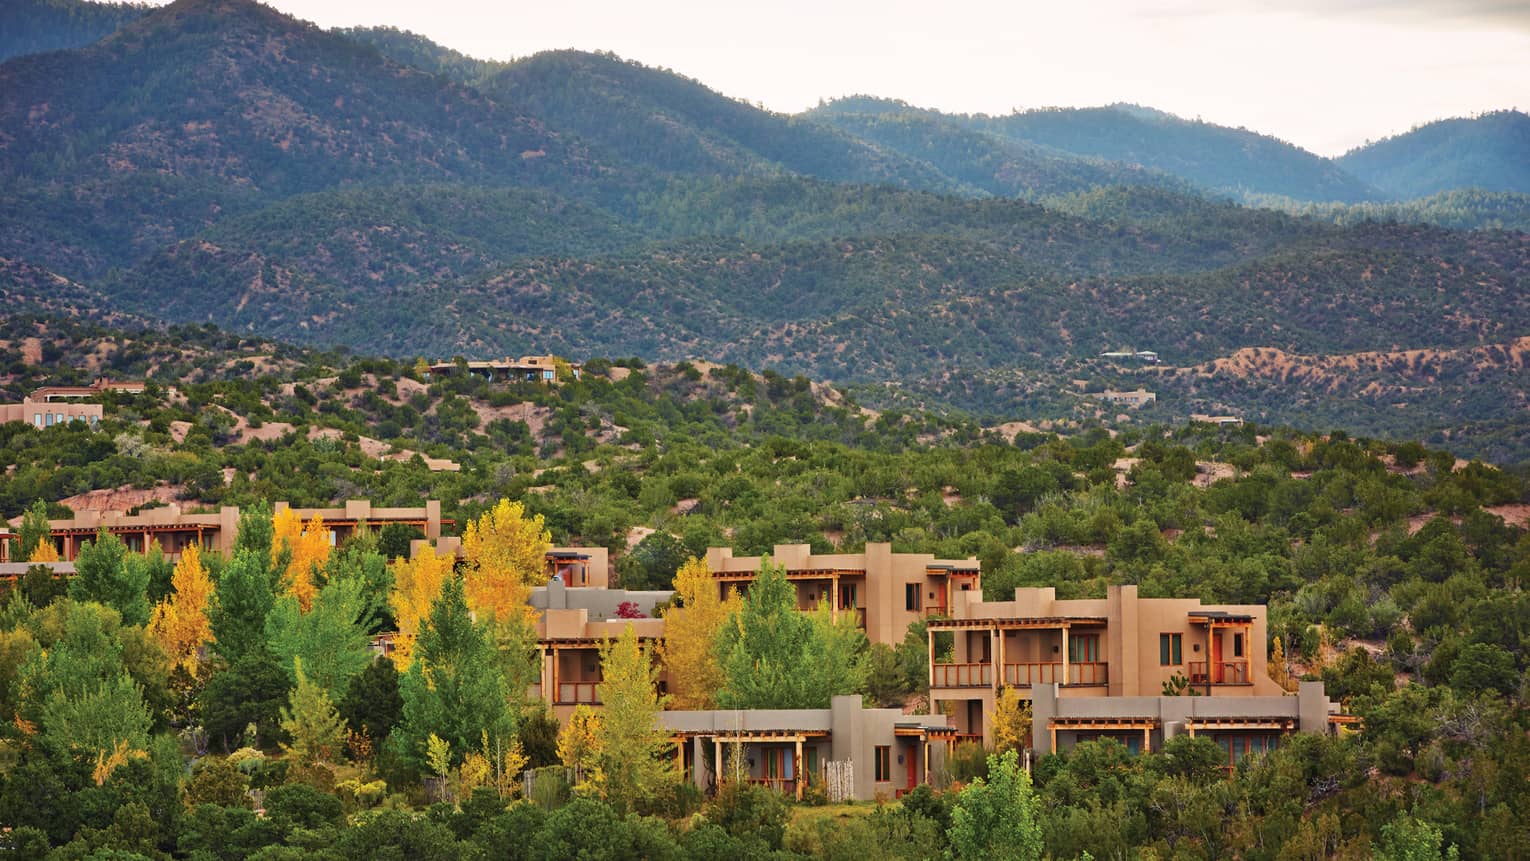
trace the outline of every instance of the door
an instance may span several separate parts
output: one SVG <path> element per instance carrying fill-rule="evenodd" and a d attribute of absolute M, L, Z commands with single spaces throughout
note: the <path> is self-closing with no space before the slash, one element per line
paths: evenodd
<path fill-rule="evenodd" d="M 911 744 L 904 754 L 907 766 L 907 779 L 906 788 L 912 789 L 918 784 L 916 767 L 918 756 L 917 757 L 918 744 Z"/>
<path fill-rule="evenodd" d="M 1213 631 L 1210 637 L 1210 678 L 1213 684 L 1223 684 L 1223 675 L 1221 637 Z"/>

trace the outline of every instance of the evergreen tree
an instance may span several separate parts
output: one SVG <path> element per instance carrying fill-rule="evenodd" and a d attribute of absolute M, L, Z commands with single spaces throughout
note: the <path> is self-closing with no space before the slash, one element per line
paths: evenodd
<path fill-rule="evenodd" d="M 150 573 L 146 565 L 130 563 L 126 545 L 114 535 L 102 528 L 93 542 L 89 542 L 82 547 L 75 563 L 76 573 L 70 587 L 71 597 L 78 601 L 94 601 L 113 608 L 121 613 L 124 624 L 145 625 L 149 622 L 150 610 L 147 592 Z"/>
<path fill-rule="evenodd" d="M 351 678 L 344 697 L 337 707 L 352 732 L 363 733 L 376 745 L 383 744 L 401 717 L 402 705 L 399 674 L 393 662 L 386 656 L 375 658 L 361 673 Z"/>
<path fill-rule="evenodd" d="M 475 623 L 468 608 L 462 578 L 452 577 L 445 582 L 417 641 L 414 660 L 399 686 L 403 703 L 402 718 L 389 740 L 400 759 L 421 770 L 426 769 L 426 742 L 432 733 L 448 743 L 455 759 L 479 746 L 486 732 L 491 740 L 509 740 L 515 733 L 515 718 L 507 706 L 506 685 L 487 624 Z"/>
<path fill-rule="evenodd" d="M 232 560 L 223 566 L 215 590 L 215 601 L 210 619 L 216 650 L 225 660 L 235 664 L 243 657 L 266 649 L 266 620 L 274 605 L 275 597 L 265 560 L 257 549 L 237 549 Z"/>
<path fill-rule="evenodd" d="M 290 709 L 282 707 L 280 726 L 292 740 L 290 745 L 283 745 L 283 749 L 302 762 L 327 762 L 339 751 L 345 737 L 345 724 L 322 687 L 311 680 L 304 671 L 302 658 L 298 657 L 293 660 L 296 683 L 290 695 Z"/>

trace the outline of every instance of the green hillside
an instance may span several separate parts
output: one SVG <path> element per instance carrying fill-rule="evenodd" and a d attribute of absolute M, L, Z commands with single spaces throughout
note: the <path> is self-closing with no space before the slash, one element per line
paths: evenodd
<path fill-rule="evenodd" d="M 1479 189 L 1490 192 L 1513 192 L 1530 195 L 1530 116 L 1520 111 L 1498 111 L 1476 117 L 1440 120 L 1351 151 L 1337 161 L 1343 168 L 1397 199 L 1425 197 L 1454 189 Z"/>

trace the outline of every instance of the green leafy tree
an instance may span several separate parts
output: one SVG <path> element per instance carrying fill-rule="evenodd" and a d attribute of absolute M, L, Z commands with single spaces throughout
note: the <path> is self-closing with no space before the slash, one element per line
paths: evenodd
<path fill-rule="evenodd" d="M 599 728 L 607 799 L 620 811 L 626 812 L 641 800 L 658 796 L 677 779 L 674 770 L 674 743 L 658 722 L 666 698 L 657 693 L 658 669 L 652 655 L 640 645 L 633 626 L 628 624 L 618 639 L 603 646 L 601 652 L 602 681 L 597 687 L 603 707 Z"/>
<path fill-rule="evenodd" d="M 863 674 L 857 655 L 866 642 L 849 613 L 837 622 L 831 620 L 831 609 L 823 604 L 811 615 L 797 611 L 795 589 L 786 578 L 784 569 L 766 562 L 751 586 L 739 611 L 723 625 L 718 635 L 718 652 L 726 683 L 716 698 L 723 708 L 827 708 L 833 696 L 853 692 L 860 687 Z"/>
<path fill-rule="evenodd" d="M 338 753 L 345 737 L 345 725 L 322 686 L 310 679 L 304 670 L 302 657 L 293 659 L 296 683 L 290 695 L 290 708 L 281 709 L 280 727 L 293 741 L 283 749 L 300 761 L 311 763 L 328 761 Z"/>
<path fill-rule="evenodd" d="M 363 584 L 357 579 L 332 580 L 319 591 L 309 612 L 303 613 L 295 596 L 288 594 L 277 599 L 265 622 L 265 632 L 272 651 L 280 659 L 295 684 L 297 662 L 301 660 L 308 678 L 320 687 L 332 703 L 343 697 L 352 678 L 365 669 L 371 659 L 368 609 L 362 592 Z"/>
<path fill-rule="evenodd" d="M 1490 691 L 1505 695 L 1513 693 L 1522 682 L 1522 675 L 1516 667 L 1513 655 L 1496 643 L 1471 643 L 1461 649 L 1451 667 L 1451 687 L 1462 693 L 1471 694 L 1486 691 Z"/>
<path fill-rule="evenodd" d="M 661 530 L 646 536 L 620 563 L 621 584 L 624 588 L 632 590 L 657 590 L 670 588 L 681 565 L 685 563 L 689 555 L 683 543 L 671 533 Z"/>
<path fill-rule="evenodd" d="M 50 538 L 51 532 L 46 501 L 38 497 L 26 510 L 18 529 L 12 554 L 10 558 L 17 561 L 30 561 L 34 551 L 41 542 Z"/>
<path fill-rule="evenodd" d="M 466 752 L 478 749 L 486 732 L 492 741 L 511 739 L 515 730 L 514 716 L 508 707 L 506 685 L 487 625 L 475 623 L 468 609 L 462 578 L 454 576 L 445 582 L 420 633 L 413 663 L 399 685 L 403 703 L 402 718 L 388 741 L 400 758 L 419 770 L 427 768 L 426 741 L 433 734 L 446 741 L 457 760 Z"/>
<path fill-rule="evenodd" d="M 124 623 L 139 626 L 148 624 L 151 609 L 147 592 L 150 576 L 149 568 L 143 564 L 130 564 L 127 548 L 116 536 L 102 529 L 94 541 L 85 543 L 75 561 L 76 574 L 70 585 L 70 596 L 78 601 L 93 601 L 112 607 L 120 612 Z"/>
<path fill-rule="evenodd" d="M 989 756 L 988 777 L 976 779 L 958 794 L 951 813 L 952 823 L 948 833 L 951 856 L 957 859 L 994 859 L 998 861 L 1038 861 L 1043 857 L 1044 845 L 1041 825 L 1038 817 L 1039 805 L 1028 774 L 1019 766 L 1017 755 L 1013 750 Z"/>
<path fill-rule="evenodd" d="M 209 615 L 217 653 L 231 663 L 236 663 L 246 656 L 267 650 L 266 621 L 275 603 L 276 596 L 267 563 L 256 549 L 236 550 L 231 561 L 223 566 L 217 581 L 213 607 Z"/>
<path fill-rule="evenodd" d="M 1372 857 L 1376 861 L 1454 861 L 1460 857 L 1456 846 L 1443 847 L 1444 839 L 1442 832 L 1437 826 L 1411 816 L 1403 815 L 1381 827 L 1381 845 L 1374 847 Z"/>

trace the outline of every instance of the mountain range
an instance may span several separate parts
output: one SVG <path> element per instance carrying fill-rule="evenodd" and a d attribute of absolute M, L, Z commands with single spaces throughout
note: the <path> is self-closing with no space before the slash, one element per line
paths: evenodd
<path fill-rule="evenodd" d="M 1440 435 L 1466 450 L 1522 460 L 1523 351 L 1496 348 L 1529 334 L 1530 118 L 1514 111 L 1431 124 L 1330 160 L 1265 135 L 1188 120 L 1133 105 L 1019 112 L 1005 117 L 947 114 L 871 97 L 842 98 L 796 116 L 767 112 L 678 75 L 606 55 L 557 50 L 508 64 L 475 60 L 396 29 L 321 30 L 248 0 L 182 0 L 160 8 L 21 0 L 0 12 L 0 164 L 0 289 L 15 308 L 132 315 L 167 322 L 209 322 L 274 337 L 410 356 L 545 351 L 735 361 L 857 385 L 884 402 L 956 407 L 996 416 L 1110 419 L 1070 381 L 1161 387 L 1159 402 L 1139 420 L 1232 410 L 1266 421 L 1345 423 L 1364 433 Z M 1429 349 L 1474 357 L 1470 375 L 1441 373 L 1434 392 L 1409 383 L 1414 413 L 1397 408 L 1400 382 L 1287 393 L 1269 374 L 1217 386 L 1218 360 L 1264 348 L 1318 362 L 1326 357 Z M 1123 344 L 1156 351 L 1181 373 L 1150 374 L 1097 358 Z M 1462 390 L 1501 392 L 1487 405 Z"/>

